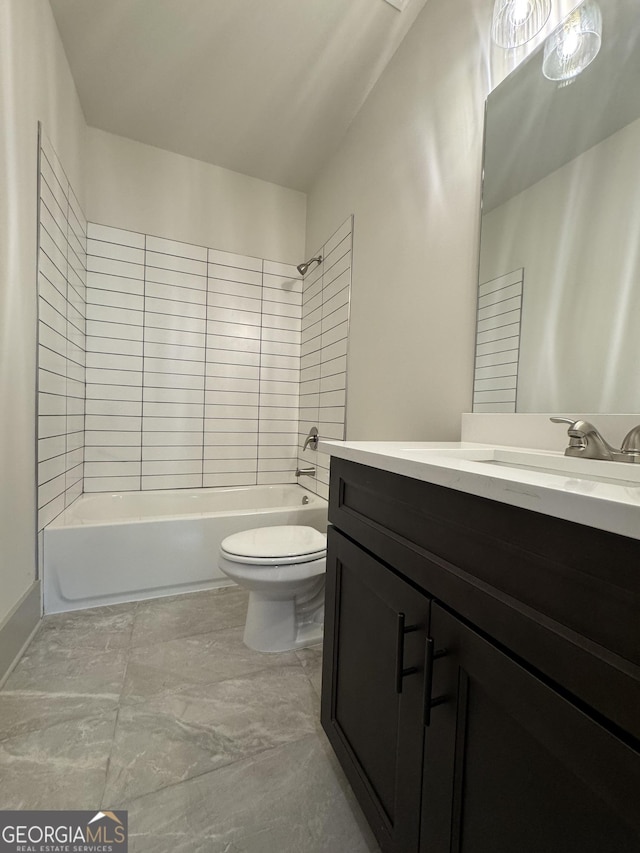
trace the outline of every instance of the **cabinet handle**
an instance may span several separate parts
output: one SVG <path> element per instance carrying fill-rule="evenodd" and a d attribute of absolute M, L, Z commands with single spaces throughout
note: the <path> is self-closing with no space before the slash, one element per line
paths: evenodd
<path fill-rule="evenodd" d="M 402 694 L 402 686 L 403 678 L 418 671 L 418 667 L 412 667 L 404 668 L 404 634 L 416 631 L 419 627 L 416 625 L 405 626 L 405 614 L 401 612 L 397 614 L 397 634 L 396 657 L 396 669 L 395 673 L 396 691 L 398 694 Z"/>
<path fill-rule="evenodd" d="M 445 648 L 434 651 L 434 642 L 432 638 L 427 638 L 425 650 L 425 669 L 423 703 L 423 723 L 425 727 L 429 727 L 431 720 L 431 709 L 440 705 L 448 700 L 447 696 L 441 696 L 431 699 L 433 675 L 433 665 L 434 661 L 447 655 L 449 651 Z"/>

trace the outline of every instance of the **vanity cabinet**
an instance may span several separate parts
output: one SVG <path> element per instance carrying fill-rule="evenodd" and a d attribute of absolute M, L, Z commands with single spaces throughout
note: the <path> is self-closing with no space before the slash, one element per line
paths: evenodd
<path fill-rule="evenodd" d="M 384 853 L 640 853 L 640 677 L 640 542 L 335 458 L 331 472 L 322 724 Z"/>

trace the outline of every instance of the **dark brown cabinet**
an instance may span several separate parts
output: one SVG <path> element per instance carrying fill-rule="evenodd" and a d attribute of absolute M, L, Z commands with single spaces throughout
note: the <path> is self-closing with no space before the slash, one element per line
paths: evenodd
<path fill-rule="evenodd" d="M 640 543 L 519 510 L 339 460 L 332 460 L 322 723 L 384 853 L 640 853 L 640 649 L 637 614 L 640 601 Z"/>
<path fill-rule="evenodd" d="M 418 849 L 422 760 L 424 665 L 430 600 L 332 528 L 329 532 L 328 557 L 327 600 L 333 602 L 326 612 L 325 678 L 331 679 L 331 689 L 323 692 L 323 721 L 331 742 L 378 838 L 383 839 L 385 850 L 401 852 Z"/>

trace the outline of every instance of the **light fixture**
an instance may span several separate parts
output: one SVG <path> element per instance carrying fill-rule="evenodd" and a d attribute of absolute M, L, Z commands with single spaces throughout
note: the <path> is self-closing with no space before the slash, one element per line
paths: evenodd
<path fill-rule="evenodd" d="M 583 71 L 596 57 L 601 47 L 602 35 L 602 14 L 596 0 L 584 0 L 547 39 L 545 46 L 542 70 L 545 77 L 553 81 L 564 81 L 571 80 Z"/>
<path fill-rule="evenodd" d="M 523 45 L 537 35 L 543 28 L 549 17 L 551 9 L 551 0 L 495 0 L 492 25 L 492 38 L 496 45 L 503 48 L 510 49 Z"/>

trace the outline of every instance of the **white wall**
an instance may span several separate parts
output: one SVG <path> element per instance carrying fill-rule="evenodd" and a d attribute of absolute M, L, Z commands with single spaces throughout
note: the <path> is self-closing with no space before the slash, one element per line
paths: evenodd
<path fill-rule="evenodd" d="M 303 193 L 89 127 L 87 134 L 86 181 L 87 203 L 85 211 L 89 221 L 198 245 L 294 264 L 304 261 L 306 197 Z"/>
<path fill-rule="evenodd" d="M 487 43 L 492 3 L 487 0 L 431 0 L 424 8 L 353 123 L 343 145 L 321 173 L 308 198 L 307 248 L 315 247 L 349 212 L 354 214 L 352 297 L 347 402 L 347 432 L 350 439 L 454 439 L 459 436 L 461 411 L 469 410 L 471 402 L 483 113 L 490 71 L 482 53 Z"/>
<path fill-rule="evenodd" d="M 35 379 L 36 331 L 37 121 L 41 119 L 69 174 L 73 186 L 82 194 L 82 152 L 84 120 L 48 2 L 41 0 L 1 0 L 0 11 L 0 241 L 0 623 L 27 591 L 35 578 Z"/>

